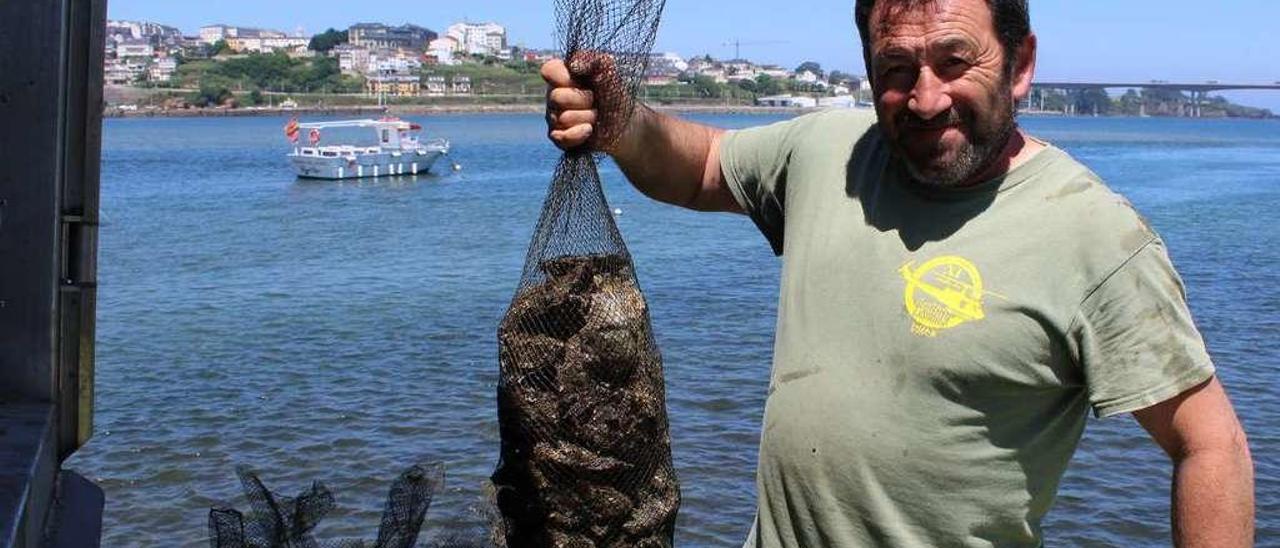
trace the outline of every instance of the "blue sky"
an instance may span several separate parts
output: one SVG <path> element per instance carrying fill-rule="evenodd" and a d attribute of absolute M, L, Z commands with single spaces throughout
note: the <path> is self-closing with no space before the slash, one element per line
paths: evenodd
<path fill-rule="evenodd" d="M 1102 79 L 1192 81 L 1213 80 L 1267 83 L 1280 81 L 1280 4 L 1275 0 L 1233 0 L 1218 2 L 1183 0 L 1031 0 L 1033 27 L 1040 38 L 1039 79 L 1074 80 Z M 733 55 L 732 41 L 740 39 L 743 58 L 791 67 L 812 59 L 828 69 L 864 74 L 852 12 L 853 0 L 668 0 L 656 48 L 689 56 L 707 53 L 724 59 Z M 110 0 L 109 18 L 159 21 L 193 33 L 199 26 L 218 22 L 291 31 L 300 26 L 311 34 L 329 27 L 343 28 L 357 21 L 412 22 L 438 31 L 459 20 L 494 21 L 507 26 L 511 43 L 531 47 L 553 47 L 552 0 L 481 0 L 454 2 L 415 0 L 220 0 L 209 2 L 162 0 Z M 1236 101 L 1280 111 L 1280 91 L 1227 94 Z"/>

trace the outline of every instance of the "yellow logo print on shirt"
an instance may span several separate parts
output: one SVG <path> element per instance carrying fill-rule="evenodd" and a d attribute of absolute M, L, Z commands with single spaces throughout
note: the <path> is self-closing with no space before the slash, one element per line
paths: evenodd
<path fill-rule="evenodd" d="M 910 261 L 899 269 L 906 282 L 904 301 L 907 312 L 914 321 L 912 332 L 919 336 L 935 337 L 942 331 L 970 322 L 984 319 L 983 302 L 984 292 L 981 274 L 973 263 L 959 256 L 941 256 L 928 261 L 916 268 Z"/>

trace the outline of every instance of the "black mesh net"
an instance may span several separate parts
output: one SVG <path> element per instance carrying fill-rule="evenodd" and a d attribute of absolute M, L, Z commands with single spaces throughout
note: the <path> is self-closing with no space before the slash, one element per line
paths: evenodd
<path fill-rule="evenodd" d="M 498 330 L 500 366 L 498 409 L 502 445 L 500 461 L 492 477 L 508 547 L 671 546 L 680 495 L 671 455 L 661 358 L 653 337 L 647 306 L 638 284 L 631 259 L 605 199 L 592 150 L 606 149 L 614 143 L 634 110 L 636 91 L 643 78 L 664 2 L 660 0 L 556 0 L 557 25 L 572 75 L 592 87 L 599 113 L 593 140 L 586 149 L 567 152 L 559 163 L 533 237 L 517 292 Z"/>
<path fill-rule="evenodd" d="M 208 527 L 210 548 L 411 548 L 415 545 L 434 495 L 443 483 L 443 466 L 419 464 L 407 469 L 392 483 L 384 509 L 376 540 L 372 543 L 351 539 L 320 541 L 315 538 L 314 531 L 319 522 L 335 507 L 334 497 L 322 483 L 316 481 L 310 489 L 293 498 L 273 494 L 254 473 L 244 467 L 238 467 L 237 472 L 250 508 L 248 516 L 227 506 L 210 510 Z"/>

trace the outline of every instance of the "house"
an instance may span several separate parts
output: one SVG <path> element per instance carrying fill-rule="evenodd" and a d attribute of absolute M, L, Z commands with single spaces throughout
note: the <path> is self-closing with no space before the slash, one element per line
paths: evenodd
<path fill-rule="evenodd" d="M 450 92 L 455 95 L 468 95 L 472 93 L 471 81 L 468 76 L 454 76 L 452 79 Z"/>
<path fill-rule="evenodd" d="M 430 63 L 444 65 L 455 65 L 454 53 L 460 50 L 460 45 L 457 39 L 451 36 L 443 36 L 429 42 L 426 55 Z"/>
<path fill-rule="evenodd" d="M 116 45 L 116 57 L 120 59 L 133 58 L 150 58 L 154 56 L 155 52 L 154 48 L 151 43 L 145 40 L 128 40 L 120 42 Z"/>
<path fill-rule="evenodd" d="M 143 73 L 144 69 L 143 65 L 136 63 L 131 63 L 112 61 L 104 65 L 104 79 L 107 84 L 112 85 L 128 85 L 136 82 Z"/>
<path fill-rule="evenodd" d="M 192 37 L 188 36 L 184 36 L 179 45 L 179 50 L 183 57 L 187 59 L 206 59 L 210 57 L 211 46 L 203 41 L 197 36 Z"/>
<path fill-rule="evenodd" d="M 758 71 L 761 75 L 766 75 L 775 79 L 786 79 L 790 76 L 790 72 L 785 69 L 775 65 L 766 65 L 761 67 Z"/>
<path fill-rule="evenodd" d="M 266 53 L 278 51 L 293 52 L 305 51 L 309 47 L 310 39 L 303 37 L 266 37 L 262 39 L 260 51 Z"/>
<path fill-rule="evenodd" d="M 645 84 L 650 85 L 665 85 L 674 84 L 681 73 L 689 68 L 688 64 L 676 54 L 670 53 L 651 54 L 649 64 L 645 76 Z"/>
<path fill-rule="evenodd" d="M 176 71 L 177 63 L 175 58 L 166 56 L 156 59 L 147 69 L 147 80 L 153 82 L 168 82 Z"/>
<path fill-rule="evenodd" d="M 756 99 L 756 104 L 760 106 L 780 107 L 801 108 L 813 108 L 817 106 L 818 102 L 815 98 L 802 96 L 798 97 L 787 94 L 774 96 L 760 97 Z"/>
<path fill-rule="evenodd" d="M 811 84 L 816 84 L 821 82 L 821 78 L 815 73 L 808 70 L 804 70 L 795 74 L 794 78 L 797 82 Z"/>
<path fill-rule="evenodd" d="M 401 74 L 384 75 L 374 74 L 366 77 L 366 92 L 370 95 L 384 95 L 405 97 L 410 96 L 417 96 L 421 90 L 420 76 Z"/>
<path fill-rule="evenodd" d="M 382 51 L 371 55 L 365 72 L 385 74 L 407 74 L 415 72 L 423 66 L 421 60 L 416 56 L 403 51 Z"/>
<path fill-rule="evenodd" d="M 199 29 L 200 40 L 211 45 L 219 41 L 229 41 L 235 38 L 283 38 L 289 36 L 285 33 L 280 31 L 247 27 L 241 27 L 222 24 L 204 26 Z"/>
<path fill-rule="evenodd" d="M 346 44 L 339 44 L 330 51 L 329 55 L 338 59 L 341 72 L 348 75 L 357 75 L 365 73 L 368 69 L 372 54 L 368 48 Z"/>
<path fill-rule="evenodd" d="M 429 29 L 410 24 L 391 26 L 379 23 L 360 23 L 349 27 L 348 33 L 349 44 L 375 50 L 382 49 L 401 49 L 421 52 L 426 49 L 427 44 L 438 37 L 437 33 Z"/>
<path fill-rule="evenodd" d="M 110 20 L 106 24 L 105 30 L 108 42 L 120 42 L 128 40 L 140 40 L 150 42 L 154 47 L 177 46 L 181 42 L 182 34 L 179 29 L 153 22 L 137 21 Z"/>
<path fill-rule="evenodd" d="M 430 96 L 442 96 L 446 94 L 448 89 L 445 77 L 440 75 L 434 75 L 426 77 L 425 93 Z"/>
<path fill-rule="evenodd" d="M 510 55 L 507 46 L 507 30 L 502 26 L 492 22 L 482 23 L 468 23 L 464 22 L 451 25 L 446 31 L 446 35 L 456 40 L 459 45 L 460 50 L 470 55 L 491 55 L 495 56 Z"/>

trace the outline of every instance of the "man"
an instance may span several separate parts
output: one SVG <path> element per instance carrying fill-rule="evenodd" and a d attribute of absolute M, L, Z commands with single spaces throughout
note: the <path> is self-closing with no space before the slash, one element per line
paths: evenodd
<path fill-rule="evenodd" d="M 1036 546 L 1042 544 L 1041 525 L 1091 410 L 1101 417 L 1132 413 L 1173 460 L 1173 539 L 1178 546 L 1249 546 L 1253 535 L 1252 466 L 1245 436 L 1210 362 L 1163 243 L 1130 207 L 1066 153 L 1017 129 L 1014 104 L 1029 94 L 1037 55 L 1024 0 L 858 0 L 856 14 L 875 98 L 876 117 L 832 110 L 764 127 L 727 133 L 639 108 L 626 128 L 594 128 L 597 112 L 591 89 L 611 85 L 606 56 L 574 58 L 576 81 L 562 61 L 547 63 L 549 137 L 563 149 L 592 144 L 591 134 L 621 132 L 606 147 L 638 190 L 658 200 L 699 210 L 747 213 L 784 260 L 774 363 L 760 446 L 757 518 L 749 546 Z"/>

